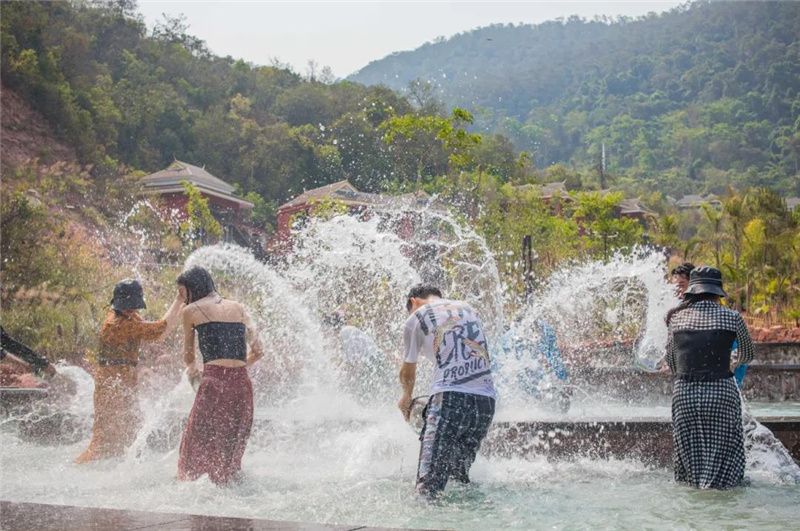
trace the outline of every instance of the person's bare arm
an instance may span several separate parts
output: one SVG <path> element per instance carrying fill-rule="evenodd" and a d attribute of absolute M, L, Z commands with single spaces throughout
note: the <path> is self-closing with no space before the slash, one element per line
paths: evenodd
<path fill-rule="evenodd" d="M 253 364 L 264 356 L 263 348 L 258 331 L 251 317 L 241 304 L 242 319 L 246 327 L 246 338 L 249 348 L 246 362 L 248 366 Z"/>
<path fill-rule="evenodd" d="M 187 370 L 190 379 L 196 375 L 198 371 L 195 362 L 195 350 L 194 339 L 195 335 L 194 330 L 193 313 L 190 308 L 186 308 L 182 313 L 183 328 L 184 332 L 183 351 L 183 360 Z"/>
<path fill-rule="evenodd" d="M 181 312 L 185 305 L 185 293 L 184 288 L 180 287 L 172 304 L 162 319 L 167 323 L 166 329 L 162 335 L 162 338 L 169 334 L 177 325 L 181 318 Z"/>
<path fill-rule="evenodd" d="M 399 377 L 402 390 L 402 394 L 400 399 L 398 402 L 398 406 L 406 420 L 409 420 L 414 387 L 416 379 L 416 363 L 404 362 L 400 370 Z"/>
<path fill-rule="evenodd" d="M 740 315 L 738 315 L 737 324 L 736 337 L 738 344 L 738 356 L 736 364 L 734 368 L 744 364 L 748 364 L 753 360 L 755 351 L 754 346 L 747 327 L 744 321 Z"/>
<path fill-rule="evenodd" d="M 148 341 L 159 341 L 164 339 L 174 328 L 180 317 L 180 312 L 184 305 L 184 301 L 179 291 L 171 306 L 162 318 L 156 321 L 130 321 L 129 326 L 133 328 L 133 333 L 143 340 Z"/>

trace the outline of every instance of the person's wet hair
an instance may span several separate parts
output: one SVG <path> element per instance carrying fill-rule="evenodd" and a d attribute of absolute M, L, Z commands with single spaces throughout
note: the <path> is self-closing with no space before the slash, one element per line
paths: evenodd
<path fill-rule="evenodd" d="M 435 296 L 442 298 L 443 296 L 439 288 L 431 285 L 424 284 L 420 284 L 411 288 L 407 296 L 406 308 L 409 312 L 412 307 L 412 298 L 418 298 L 425 299 L 431 296 Z"/>
<path fill-rule="evenodd" d="M 215 285 L 210 274 L 206 269 L 199 266 L 195 266 L 190 269 L 183 272 L 177 279 L 177 283 L 185 287 L 188 295 L 188 303 L 192 303 L 216 291 Z"/>
<path fill-rule="evenodd" d="M 692 270 L 696 267 L 691 262 L 684 262 L 684 263 L 672 269 L 671 275 L 680 275 L 689 278 Z"/>

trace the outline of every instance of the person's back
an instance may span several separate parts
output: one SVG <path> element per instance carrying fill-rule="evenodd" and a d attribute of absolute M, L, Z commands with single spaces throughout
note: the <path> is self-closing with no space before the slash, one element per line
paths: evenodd
<path fill-rule="evenodd" d="M 197 389 L 194 403 L 181 440 L 178 464 L 178 479 L 193 480 L 207 473 L 214 483 L 226 484 L 239 473 L 253 419 L 253 393 L 247 367 L 262 357 L 262 347 L 252 321 L 241 304 L 224 298 L 219 295 L 209 272 L 201 267 L 195 266 L 179 275 L 177 282 L 188 303 L 183 315 L 184 335 L 184 361 L 190 381 L 196 377 L 195 335 L 203 358 L 203 372 Z"/>
<path fill-rule="evenodd" d="M 246 337 L 247 328 L 245 324 L 247 320 L 245 310 L 240 303 L 213 294 L 188 305 L 184 311 L 192 323 L 198 338 L 198 345 L 202 355 L 204 364 L 212 364 L 232 367 L 245 365 L 247 348 Z"/>
<path fill-rule="evenodd" d="M 471 306 L 464 302 L 446 299 L 438 299 L 427 304 L 413 313 L 406 322 L 404 332 L 406 336 L 407 358 L 412 355 L 415 359 L 420 355 L 431 359 L 435 365 L 433 382 L 430 394 L 452 391 L 495 397 L 495 389 L 490 368 L 490 358 L 481 320 Z"/>
<path fill-rule="evenodd" d="M 182 296 L 179 292 L 170 308 L 161 320 L 149 322 L 144 320 L 137 311 L 146 308 L 142 285 L 137 280 L 125 279 L 115 286 L 110 310 L 99 331 L 99 341 L 94 372 L 95 387 L 94 392 L 94 412 L 92 438 L 87 449 L 75 461 L 80 464 L 103 458 L 122 455 L 135 439 L 140 422 L 140 414 L 136 390 L 139 349 L 142 342 L 159 340 L 176 323 L 183 304 Z"/>
<path fill-rule="evenodd" d="M 464 302 L 442 298 L 438 288 L 421 285 L 412 289 L 407 297 L 407 309 L 410 314 L 404 329 L 405 361 L 399 375 L 403 393 L 398 404 L 406 419 L 409 419 L 413 390 L 416 380 L 416 365 L 420 356 L 430 358 L 434 363 L 431 395 L 425 410 L 425 422 L 420 436 L 421 446 L 417 477 L 417 492 L 426 496 L 434 496 L 443 490 L 450 478 L 465 483 L 469 482 L 469 471 L 493 418 L 495 407 L 495 388 L 491 372 L 489 354 L 481 320 L 471 306 Z"/>

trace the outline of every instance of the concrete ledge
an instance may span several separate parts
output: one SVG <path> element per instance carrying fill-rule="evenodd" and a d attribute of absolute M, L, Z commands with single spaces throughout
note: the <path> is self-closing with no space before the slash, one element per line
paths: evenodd
<path fill-rule="evenodd" d="M 643 372 L 637 369 L 626 367 L 598 367 L 586 366 L 571 371 L 571 383 L 588 392 L 615 399 L 643 400 L 654 395 L 668 397 L 672 395 L 673 376 L 668 374 Z M 762 363 L 749 365 L 745 379 L 743 392 L 746 399 L 772 402 L 791 401 L 800 401 L 800 364 L 794 361 L 786 362 L 781 361 L 774 363 Z"/>
<path fill-rule="evenodd" d="M 623 458 L 636 458 L 657 467 L 670 466 L 673 449 L 672 424 L 669 419 L 641 417 L 624 420 L 604 418 L 596 418 L 566 422 L 558 421 L 497 422 L 492 425 L 481 451 L 489 456 L 512 457 L 532 457 L 543 456 L 549 459 L 570 459 L 578 457 L 587 457 L 595 459 Z M 771 416 L 757 418 L 789 451 L 792 457 L 800 464 L 800 417 Z"/>
<path fill-rule="evenodd" d="M 142 529 L 178 531 L 185 530 L 209 530 L 222 529 L 235 531 L 254 530 L 277 530 L 296 531 L 319 530 L 354 531 L 388 531 L 389 528 L 379 528 L 363 526 L 336 526 L 320 524 L 287 522 L 255 519 L 152 512 L 57 505 L 0 501 L 0 529 L 6 531 L 27 530 L 88 530 L 93 529 L 138 530 Z"/>

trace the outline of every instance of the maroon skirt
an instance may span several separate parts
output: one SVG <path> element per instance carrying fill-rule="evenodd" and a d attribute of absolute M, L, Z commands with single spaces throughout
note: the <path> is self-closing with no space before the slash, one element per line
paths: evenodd
<path fill-rule="evenodd" d="M 178 480 L 193 480 L 207 473 L 215 484 L 226 484 L 240 471 L 242 459 L 251 430 L 253 418 L 253 400 L 252 387 L 246 367 L 229 368 L 215 365 L 205 365 L 201 382 L 181 441 L 178 468 Z"/>

